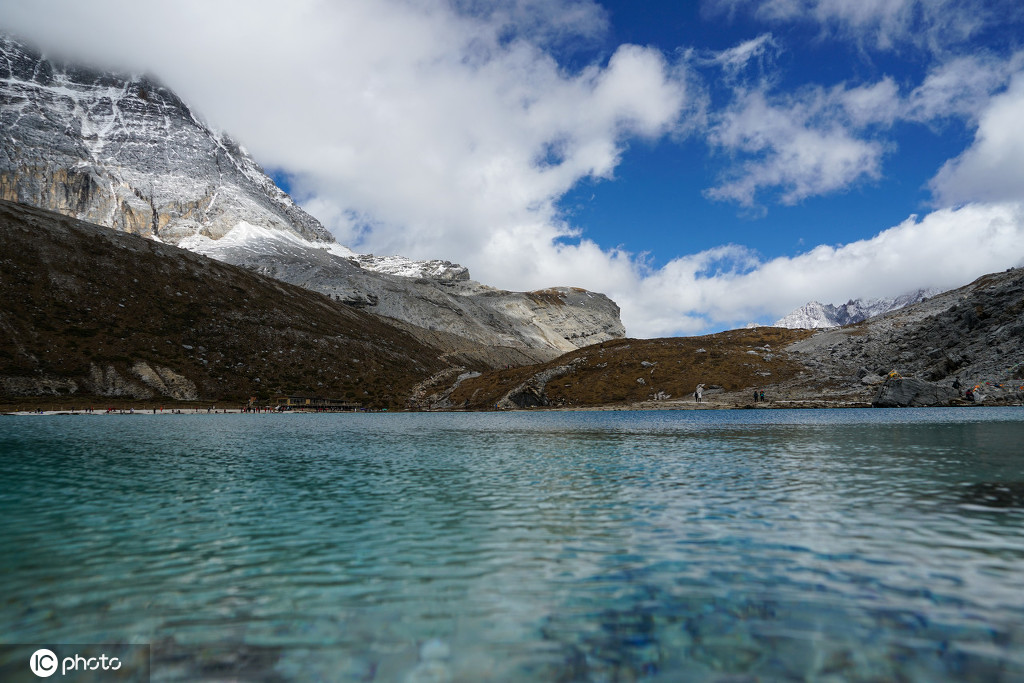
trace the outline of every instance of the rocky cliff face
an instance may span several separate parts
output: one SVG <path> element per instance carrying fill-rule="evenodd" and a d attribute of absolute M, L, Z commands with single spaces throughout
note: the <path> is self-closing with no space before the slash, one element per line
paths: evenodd
<path fill-rule="evenodd" d="M 937 289 L 921 289 L 914 292 L 895 297 L 866 300 L 860 299 L 851 300 L 839 306 L 812 301 L 802 306 L 774 323 L 774 326 L 792 329 L 816 329 L 836 327 L 857 323 L 873 317 L 887 313 L 924 300 L 939 293 Z"/>
<path fill-rule="evenodd" d="M 807 366 L 807 381 L 828 382 L 836 394 L 862 394 L 865 400 L 875 400 L 885 379 L 894 371 L 899 375 L 926 381 L 960 392 L 973 387 L 988 401 L 1018 401 L 1024 386 L 1024 269 L 1019 268 L 985 276 L 966 286 L 855 325 L 821 332 L 788 348 Z"/>
<path fill-rule="evenodd" d="M 195 233 L 218 239 L 243 221 L 312 239 L 333 242 L 332 235 L 284 194 L 236 142 L 204 125 L 174 93 L 149 78 L 109 74 L 54 62 L 8 38 L 0 37 L 0 126 L 4 132 L 0 145 L 0 199 L 25 203 L 136 234 L 154 236 L 173 244 Z"/>
<path fill-rule="evenodd" d="M 583 346 L 625 336 L 617 305 L 606 296 L 577 288 L 561 287 L 535 292 L 511 292 L 492 288 L 469 279 L 469 272 L 442 261 L 431 270 L 432 262 L 411 262 L 401 259 L 384 259 L 386 267 L 409 275 L 392 275 L 385 272 L 369 272 L 361 265 L 367 257 L 348 258 L 339 245 L 314 244 L 279 233 L 240 228 L 219 240 L 192 237 L 181 245 L 226 263 L 240 265 L 258 273 L 317 291 L 339 301 L 431 330 L 453 332 L 479 344 L 539 351 L 533 355 L 536 360 L 546 360 Z"/>
<path fill-rule="evenodd" d="M 466 268 L 443 260 L 417 261 L 395 256 L 360 255 L 336 243 L 328 231 L 289 199 L 236 142 L 203 124 L 175 94 L 150 78 L 103 73 L 52 61 L 22 44 L 0 37 L 0 198 L 46 209 L 123 231 L 154 238 L 329 295 L 334 299 L 425 328 L 456 334 L 483 344 L 533 350 L 544 358 L 584 345 L 624 336 L 617 305 L 602 295 L 567 288 L 536 293 L 503 292 L 470 281 Z"/>

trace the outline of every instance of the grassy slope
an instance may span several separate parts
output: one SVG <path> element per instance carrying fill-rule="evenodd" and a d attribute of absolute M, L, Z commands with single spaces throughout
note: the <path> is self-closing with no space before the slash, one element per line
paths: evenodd
<path fill-rule="evenodd" d="M 736 330 L 706 336 L 644 340 L 626 339 L 590 346 L 541 365 L 490 372 L 461 383 L 452 396 L 452 405 L 470 408 L 490 408 L 509 391 L 543 371 L 573 364 L 572 370 L 547 382 L 545 393 L 551 405 L 584 407 L 647 401 L 660 392 L 677 400 L 691 395 L 698 383 L 722 387 L 727 392 L 790 380 L 803 368 L 780 350 L 786 345 L 809 335 L 808 331 L 761 327 L 752 329 Z"/>
<path fill-rule="evenodd" d="M 292 392 L 347 399 L 376 407 L 401 407 L 415 383 L 446 366 L 437 351 L 378 317 L 336 304 L 323 296 L 163 244 L 9 202 L 0 202 L 0 378 L 70 379 L 84 392 L 91 366 L 111 367 L 129 378 L 131 365 L 139 361 L 170 368 L 196 383 L 201 399 L 234 400 Z M 8 392 L 0 401 L 19 400 Z"/>

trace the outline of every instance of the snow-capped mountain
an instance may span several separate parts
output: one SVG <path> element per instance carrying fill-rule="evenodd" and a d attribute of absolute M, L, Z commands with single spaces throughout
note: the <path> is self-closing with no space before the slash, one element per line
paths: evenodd
<path fill-rule="evenodd" d="M 539 349 L 546 355 L 626 335 L 615 303 L 602 295 L 565 287 L 537 293 L 504 292 L 473 282 L 466 268 L 443 260 L 417 261 L 403 257 L 360 254 L 336 243 L 329 231 L 292 201 L 239 144 L 202 122 L 179 97 L 150 77 L 107 73 L 54 61 L 15 40 L 0 35 L 0 197 L 165 242 L 329 295 L 338 300 L 430 330 L 453 333 L 487 345 Z"/>
<path fill-rule="evenodd" d="M 774 327 L 781 327 L 793 329 L 812 329 L 837 327 L 852 324 L 920 302 L 939 293 L 937 289 L 928 288 L 894 297 L 865 300 L 861 299 L 851 300 L 839 306 L 812 301 L 802 306 L 774 323 Z"/>
<path fill-rule="evenodd" d="M 224 133 L 206 126 L 175 94 L 149 77 L 104 73 L 52 61 L 12 39 L 0 36 L 0 122 L 5 133 L 0 148 L 0 198 L 54 210 L 71 216 L 190 248 L 204 243 L 201 239 L 218 240 L 240 227 L 239 235 L 251 239 L 278 232 L 327 248 L 340 257 L 355 259 L 364 269 L 410 277 L 469 278 L 465 268 L 445 261 L 420 262 L 399 256 L 383 257 L 360 255 L 335 243 L 333 236 L 283 192 L 243 148 Z"/>
<path fill-rule="evenodd" d="M 242 221 L 318 241 L 334 242 L 332 235 L 281 191 L 244 149 L 224 134 L 210 129 L 172 92 L 148 77 L 110 74 L 54 62 L 10 38 L 0 37 L 0 126 L 4 132 L 0 147 L 0 198 L 54 210 L 70 216 L 173 243 L 196 233 L 219 239 Z"/>

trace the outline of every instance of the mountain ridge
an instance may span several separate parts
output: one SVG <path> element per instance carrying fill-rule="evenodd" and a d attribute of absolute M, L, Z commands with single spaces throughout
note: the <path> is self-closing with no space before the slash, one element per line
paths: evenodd
<path fill-rule="evenodd" d="M 151 78 L 103 72 L 54 61 L 8 37 L 0 37 L 0 123 L 7 134 L 0 137 L 0 198 L 46 209 L 127 232 L 186 247 L 205 255 L 317 291 L 343 302 L 418 326 L 464 336 L 470 341 L 500 347 L 515 346 L 535 359 L 549 358 L 587 343 L 625 336 L 618 306 L 604 295 L 559 287 L 557 297 L 500 290 L 472 281 L 466 268 L 442 259 L 418 261 L 399 256 L 360 255 L 339 244 L 319 222 L 296 205 L 234 140 L 203 123 L 177 95 Z"/>
<path fill-rule="evenodd" d="M 48 60 L 40 52 L 0 35 L 0 120 L 8 133 L 0 147 L 0 198 L 50 209 L 78 218 L 173 243 L 197 233 L 219 238 L 241 219 L 258 217 L 276 229 L 290 231 L 311 240 L 333 242 L 333 236 L 278 188 L 241 146 L 224 133 L 207 127 L 177 95 L 148 76 L 112 74 Z M 203 180 L 216 177 L 216 183 Z"/>
<path fill-rule="evenodd" d="M 704 336 L 658 339 L 624 339 L 587 347 L 539 365 L 488 371 L 464 381 L 438 405 L 443 408 L 485 409 L 496 404 L 508 408 L 548 407 L 574 409 L 790 408 L 953 405 L 1024 405 L 1024 267 L 986 275 L 964 286 L 851 325 L 820 330 L 773 327 L 751 327 Z M 692 395 L 698 384 L 704 387 L 705 401 L 697 405 Z M 967 388 L 974 392 L 974 401 L 966 398 Z"/>
<path fill-rule="evenodd" d="M 1018 404 L 1024 397 L 1024 268 L 991 274 L 961 288 L 851 326 L 818 331 L 762 327 L 695 337 L 644 340 L 618 339 L 589 345 L 539 364 L 517 348 L 485 346 L 440 330 L 427 330 L 348 307 L 321 294 L 165 244 L 0 199 L 0 402 L 74 400 L 85 406 L 108 401 L 244 401 L 253 396 L 265 404 L 284 392 L 335 397 L 371 407 L 481 410 L 538 406 L 577 408 L 704 408 L 865 406 L 891 399 L 882 392 L 901 390 L 909 404 L 971 405 L 962 396 L 969 387 L 984 404 Z M 696 405 L 691 395 L 697 384 L 704 385 L 705 402 Z M 752 402 L 753 390 L 766 391 L 766 401 Z"/>
<path fill-rule="evenodd" d="M 113 400 L 247 401 L 251 396 L 268 402 L 278 395 L 293 393 L 338 398 L 377 408 L 403 408 L 416 387 L 438 373 L 476 371 L 534 361 L 516 349 L 485 347 L 453 335 L 423 330 L 333 302 L 326 296 L 176 247 L 40 209 L 0 200 L 0 395 L 6 401 L 37 397 Z"/>
<path fill-rule="evenodd" d="M 874 299 L 852 299 L 841 305 L 825 304 L 815 301 L 807 303 L 775 322 L 773 326 L 794 329 L 816 329 L 838 327 L 853 324 L 920 302 L 942 292 L 934 288 L 923 288 L 916 291 L 893 297 L 885 297 Z"/>

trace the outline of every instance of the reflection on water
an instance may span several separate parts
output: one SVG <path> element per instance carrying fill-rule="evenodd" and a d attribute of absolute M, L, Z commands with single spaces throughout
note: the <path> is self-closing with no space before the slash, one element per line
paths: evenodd
<path fill-rule="evenodd" d="M 0 526 L 7 550 L 0 558 L 4 587 L 0 616 L 4 643 L 152 642 L 154 680 L 240 679 L 251 680 L 710 680 L 736 674 L 771 680 L 1019 680 L 1024 678 L 1024 508 L 1022 504 L 1024 413 L 1014 409 L 967 410 L 333 415 L 329 416 L 115 416 L 3 419 L 0 423 Z"/>

